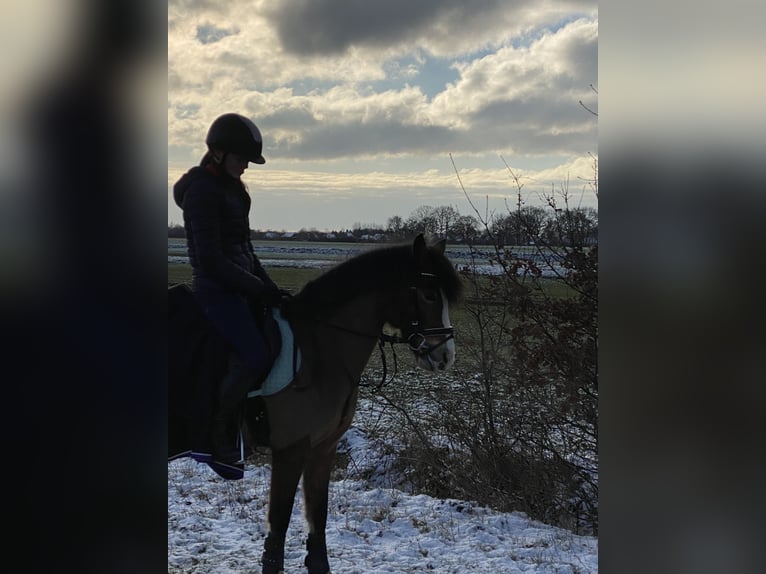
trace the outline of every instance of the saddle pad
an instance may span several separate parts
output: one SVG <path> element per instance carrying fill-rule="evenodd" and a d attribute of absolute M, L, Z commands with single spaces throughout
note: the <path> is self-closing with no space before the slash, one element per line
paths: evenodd
<path fill-rule="evenodd" d="M 259 396 L 267 396 L 275 394 L 283 389 L 293 381 L 295 373 L 300 369 L 301 361 L 301 353 L 299 348 L 294 353 L 294 336 L 288 322 L 282 317 L 281 312 L 278 308 L 272 308 L 272 314 L 279 327 L 282 343 L 280 354 L 276 358 L 270 371 L 260 389 L 248 392 L 248 398 Z"/>

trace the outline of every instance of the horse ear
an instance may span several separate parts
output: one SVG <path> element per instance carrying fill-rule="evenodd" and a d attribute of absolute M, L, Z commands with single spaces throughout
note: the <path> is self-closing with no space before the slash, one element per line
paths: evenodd
<path fill-rule="evenodd" d="M 413 252 L 417 261 L 421 261 L 425 255 L 426 247 L 426 243 L 424 237 L 422 233 L 419 233 L 416 237 L 413 243 Z"/>
<path fill-rule="evenodd" d="M 446 239 L 443 238 L 435 244 L 434 244 L 433 248 L 440 254 L 444 254 L 446 247 Z"/>

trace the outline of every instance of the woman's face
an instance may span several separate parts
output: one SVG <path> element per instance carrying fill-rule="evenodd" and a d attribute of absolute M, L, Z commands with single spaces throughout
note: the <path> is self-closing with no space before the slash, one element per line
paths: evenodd
<path fill-rule="evenodd" d="M 248 160 L 237 154 L 233 153 L 228 153 L 225 157 L 222 165 L 227 174 L 234 178 L 239 178 L 248 167 Z"/>

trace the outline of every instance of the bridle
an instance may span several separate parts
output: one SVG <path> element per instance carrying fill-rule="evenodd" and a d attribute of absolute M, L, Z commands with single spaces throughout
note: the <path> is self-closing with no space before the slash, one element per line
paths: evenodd
<path fill-rule="evenodd" d="M 414 300 L 415 318 L 411 322 L 406 333 L 399 335 L 389 335 L 382 332 L 378 337 L 378 344 L 381 354 L 383 373 L 380 383 L 374 385 L 377 390 L 391 382 L 396 375 L 398 364 L 394 344 L 407 344 L 410 350 L 418 357 L 426 357 L 430 361 L 429 354 L 454 338 L 454 330 L 453 326 L 431 327 L 421 327 L 420 308 L 418 301 L 418 287 L 414 285 L 408 288 Z M 390 343 L 394 360 L 394 373 L 387 382 L 387 365 L 384 344 Z M 421 272 L 420 277 L 426 280 L 436 279 L 435 274 Z M 441 337 L 440 341 L 435 344 L 429 344 L 428 338 Z"/>
<path fill-rule="evenodd" d="M 415 317 L 411 322 L 406 335 L 388 335 L 381 333 L 380 338 L 382 343 L 389 343 L 393 344 L 406 343 L 413 352 L 418 356 L 423 356 L 427 355 L 445 344 L 450 340 L 454 338 L 454 328 L 451 326 L 446 326 L 431 328 L 422 327 L 420 317 L 420 308 L 418 300 L 418 287 L 413 285 L 409 289 L 414 301 Z M 419 276 L 427 280 L 437 278 L 434 274 L 421 272 Z M 428 337 L 439 337 L 443 337 L 438 343 L 432 345 L 428 343 Z"/>

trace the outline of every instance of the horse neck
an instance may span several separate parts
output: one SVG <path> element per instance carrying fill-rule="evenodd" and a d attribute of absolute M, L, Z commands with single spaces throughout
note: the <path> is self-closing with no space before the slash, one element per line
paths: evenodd
<path fill-rule="evenodd" d="M 381 293 L 368 293 L 356 297 L 330 314 L 327 323 L 334 325 L 340 332 L 344 332 L 350 336 L 374 341 L 381 332 L 386 319 L 387 305 Z"/>
<path fill-rule="evenodd" d="M 359 295 L 347 303 L 330 312 L 327 316 L 304 323 L 304 328 L 315 333 L 312 339 L 317 338 L 328 343 L 322 345 L 324 355 L 333 354 L 332 358 L 325 356 L 321 360 L 342 363 L 347 372 L 355 376 L 360 374 L 370 357 L 385 324 L 388 305 L 386 297 L 383 293 L 372 292 Z"/>

